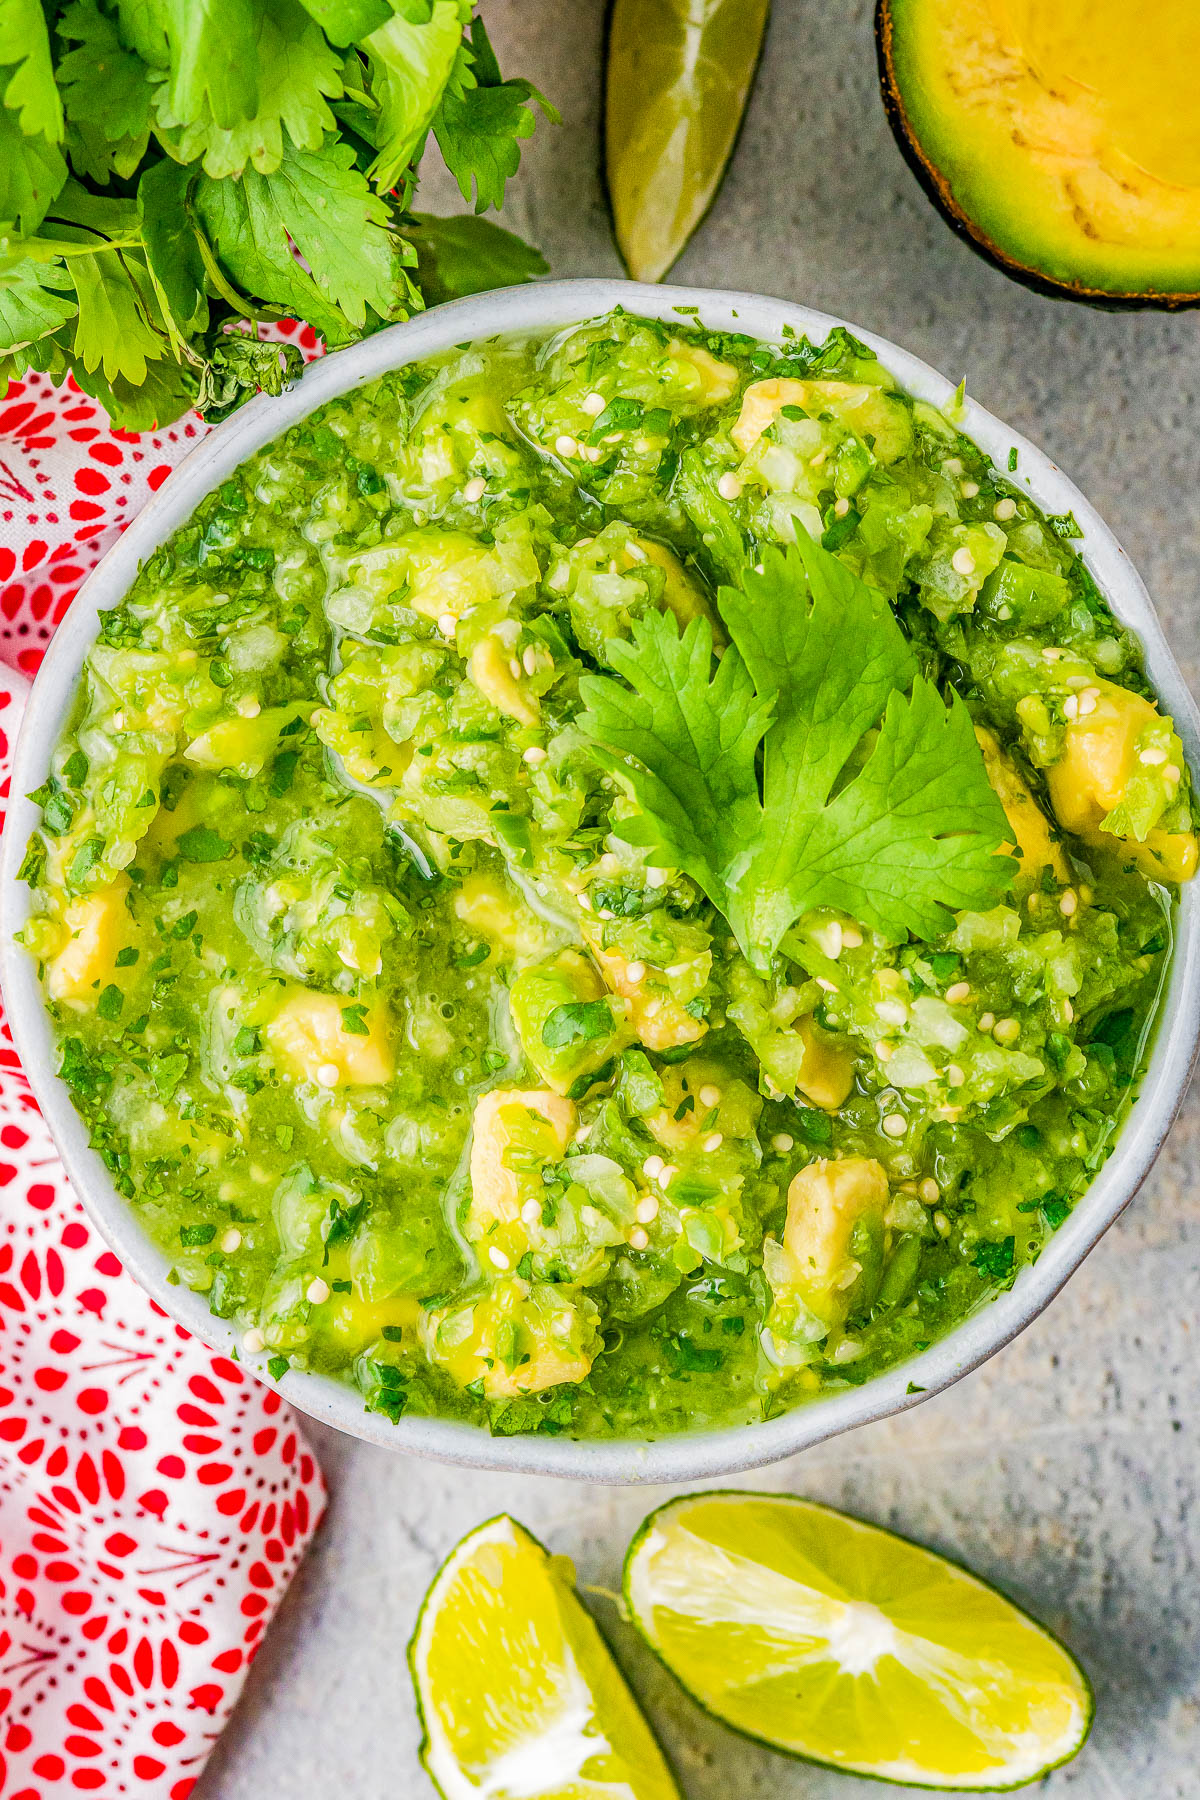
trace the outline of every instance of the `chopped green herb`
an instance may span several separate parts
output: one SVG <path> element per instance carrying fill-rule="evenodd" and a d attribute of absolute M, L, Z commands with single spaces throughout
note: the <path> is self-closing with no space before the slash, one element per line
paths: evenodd
<path fill-rule="evenodd" d="M 1013 1274 L 1015 1251 L 1015 1238 L 1010 1234 L 1000 1242 L 982 1241 L 976 1247 L 972 1260 L 979 1273 L 987 1279 L 999 1283 L 1007 1282 Z"/>
<path fill-rule="evenodd" d="M 188 1070 L 189 1058 L 186 1052 L 167 1052 L 155 1058 L 151 1065 L 151 1074 L 157 1095 L 161 1100 L 168 1101 L 173 1097 Z"/>
<path fill-rule="evenodd" d="M 105 846 L 105 840 L 96 836 L 84 842 L 74 856 L 68 872 L 68 883 L 73 887 L 81 886 L 103 854 Z"/>
<path fill-rule="evenodd" d="M 109 984 L 101 991 L 96 1008 L 98 1017 L 108 1022 L 113 1022 L 119 1018 L 123 1008 L 123 995 L 120 989 L 113 984 Z"/>
<path fill-rule="evenodd" d="M 339 1199 L 335 1198 L 330 1202 L 328 1228 L 325 1241 L 327 1251 L 353 1238 L 368 1210 L 368 1201 L 363 1198 L 345 1207 Z"/>
<path fill-rule="evenodd" d="M 42 840 L 35 834 L 30 837 L 22 862 L 18 870 L 17 879 L 33 887 L 41 885 L 46 863 L 46 848 Z"/>
<path fill-rule="evenodd" d="M 833 1132 L 832 1120 L 827 1113 L 813 1109 L 797 1106 L 795 1110 L 795 1124 L 798 1131 L 808 1142 L 816 1144 L 828 1144 L 832 1142 Z"/>
<path fill-rule="evenodd" d="M 182 1225 L 179 1234 L 181 1245 L 186 1248 L 198 1248 L 210 1244 L 216 1236 L 216 1226 L 211 1224 Z"/>
<path fill-rule="evenodd" d="M 233 845 L 208 826 L 198 825 L 188 829 L 177 838 L 176 847 L 178 855 L 186 861 L 203 864 L 224 860 L 232 854 Z"/>
<path fill-rule="evenodd" d="M 609 1036 L 613 1028 L 612 1009 L 606 1000 L 565 1003 L 554 1008 L 543 1022 L 541 1037 L 543 1045 L 551 1049 L 563 1048 L 575 1043 L 595 1041 Z"/>
<path fill-rule="evenodd" d="M 720 1369 L 724 1361 L 724 1351 L 715 1347 L 711 1348 L 698 1345 L 688 1335 L 679 1333 L 667 1341 L 678 1371 L 711 1373 Z"/>
<path fill-rule="evenodd" d="M 272 772 L 268 791 L 273 798 L 282 798 L 291 788 L 300 755 L 299 751 L 289 750 L 278 753 L 272 765 Z"/>

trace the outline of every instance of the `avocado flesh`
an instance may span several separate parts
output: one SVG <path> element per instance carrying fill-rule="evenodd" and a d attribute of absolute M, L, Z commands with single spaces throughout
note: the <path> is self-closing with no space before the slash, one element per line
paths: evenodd
<path fill-rule="evenodd" d="M 877 32 L 885 100 L 901 148 L 953 225 L 1009 273 L 1057 294 L 1111 305 L 1200 305 L 1200 108 L 1193 75 L 1200 62 L 1200 10 L 1192 0 L 1149 0 L 1135 11 L 1126 0 L 879 0 Z"/>

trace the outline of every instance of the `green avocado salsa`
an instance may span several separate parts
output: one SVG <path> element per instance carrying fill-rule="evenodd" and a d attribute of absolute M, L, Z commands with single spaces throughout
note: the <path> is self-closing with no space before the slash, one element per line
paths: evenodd
<path fill-rule="evenodd" d="M 839 328 L 820 346 L 786 332 L 780 345 L 617 313 L 544 339 L 469 344 L 336 398 L 246 462 L 144 566 L 125 603 L 102 617 L 70 728 L 57 746 L 23 869 L 35 902 L 23 939 L 39 964 L 67 1084 L 117 1187 L 186 1282 L 280 1375 L 288 1366 L 340 1375 L 378 1412 L 466 1418 L 499 1433 L 656 1434 L 757 1420 L 884 1371 L 933 1342 L 1032 1262 L 1103 1163 L 1135 1089 L 1170 953 L 1173 894 L 1197 866 L 1191 783 L 1178 737 L 1146 682 L 1139 655 L 1073 549 L 1074 520 L 1046 517 L 945 415 L 905 394 L 871 352 Z"/>

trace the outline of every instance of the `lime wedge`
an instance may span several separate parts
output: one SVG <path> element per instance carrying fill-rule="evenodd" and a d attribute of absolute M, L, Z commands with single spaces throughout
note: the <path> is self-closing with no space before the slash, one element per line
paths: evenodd
<path fill-rule="evenodd" d="M 597 1628 L 575 1593 L 570 1563 L 552 1556 L 513 1519 L 502 1515 L 479 1527 L 460 1543 L 438 1573 L 426 1597 L 408 1653 L 424 1730 L 420 1759 L 445 1800 L 642 1800 L 680 1800 L 667 1763 Z"/>
<path fill-rule="evenodd" d="M 991 1587 L 943 1558 L 892 1533 L 799 1498 L 716 1492 L 672 1501 L 645 1520 L 626 1557 L 625 1590 L 629 1611 L 645 1640 L 694 1698 L 713 1716 L 778 1750 L 844 1771 L 931 1788 L 975 1791 L 1010 1787 L 1033 1781 L 1078 1752 L 1091 1725 L 1091 1691 L 1081 1668 L 1050 1634 Z"/>
<path fill-rule="evenodd" d="M 760 55 L 770 0 L 613 0 L 609 25 L 605 110 L 606 176 L 618 247 L 633 279 L 660 281 L 677 258 L 712 203 L 734 147 Z"/>

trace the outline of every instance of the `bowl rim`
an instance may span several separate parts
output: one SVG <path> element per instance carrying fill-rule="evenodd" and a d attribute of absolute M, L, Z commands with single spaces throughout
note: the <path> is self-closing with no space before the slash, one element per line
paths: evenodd
<path fill-rule="evenodd" d="M 16 876 L 38 810 L 25 796 L 45 778 L 49 756 L 68 714 L 84 658 L 96 634 L 98 612 L 124 598 L 142 563 L 235 467 L 316 407 L 387 372 L 458 343 L 504 334 L 553 332 L 621 307 L 633 313 L 736 331 L 771 343 L 787 331 L 819 341 L 840 324 L 873 349 L 907 392 L 940 408 L 953 402 L 956 385 L 900 346 L 837 317 L 780 299 L 736 291 L 586 279 L 542 282 L 453 301 L 314 362 L 279 398 L 260 395 L 207 435 L 189 452 L 84 583 L 57 631 L 29 695 L 13 760 L 12 795 L 0 862 L 0 980 L 17 1051 L 74 1188 L 104 1241 L 163 1310 L 202 1341 L 265 1376 L 267 1355 L 246 1353 L 237 1324 L 212 1316 L 201 1294 L 168 1283 L 169 1258 L 149 1239 L 93 1149 L 55 1066 L 52 1036 L 32 961 L 14 940 L 29 911 L 29 891 Z M 892 1416 L 945 1389 L 1005 1346 L 1044 1309 L 1140 1188 L 1184 1098 L 1200 1042 L 1200 886 L 1199 882 L 1182 891 L 1162 1011 L 1146 1073 L 1109 1158 L 1071 1215 L 1014 1283 L 922 1352 L 860 1386 L 802 1404 L 772 1420 L 647 1440 L 492 1436 L 483 1428 L 445 1419 L 402 1417 L 398 1424 L 366 1410 L 357 1389 L 332 1377 L 292 1370 L 277 1383 L 283 1396 L 309 1417 L 387 1449 L 478 1468 L 617 1484 L 678 1483 L 742 1472 L 792 1455 L 853 1427 Z M 1200 715 L 1166 641 L 1145 587 L 1116 538 L 1079 490 L 1043 452 L 967 397 L 958 422 L 1000 469 L 1018 452 L 1017 480 L 1049 514 L 1073 513 L 1082 534 L 1076 545 L 1117 617 L 1138 635 L 1147 672 L 1174 718 L 1191 768 L 1200 771 Z"/>

